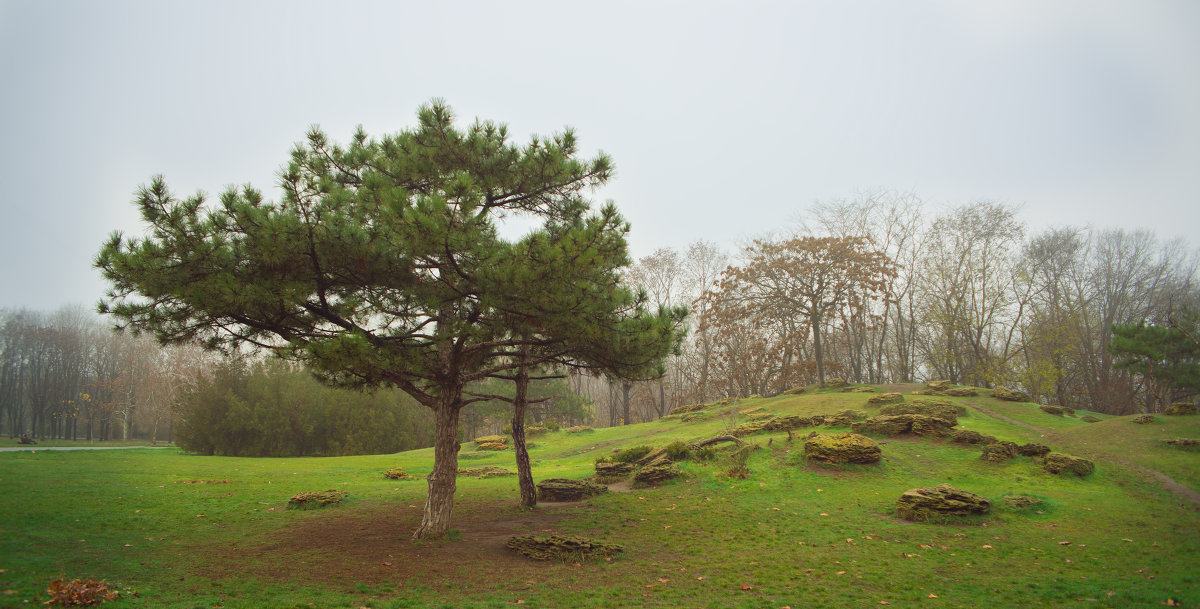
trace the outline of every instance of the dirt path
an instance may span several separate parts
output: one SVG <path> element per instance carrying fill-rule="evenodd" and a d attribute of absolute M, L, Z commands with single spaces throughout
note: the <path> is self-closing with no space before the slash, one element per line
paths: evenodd
<path fill-rule="evenodd" d="M 1191 503 L 1194 508 L 1200 508 L 1200 493 L 1161 472 L 1106 454 L 1104 456 L 1110 460 L 1153 478 L 1164 488 L 1178 497 Z M 1059 436 L 1053 432 L 1003 415 L 992 410 L 964 400 L 963 404 L 994 418 L 1034 431 L 1051 440 L 1060 440 Z"/>

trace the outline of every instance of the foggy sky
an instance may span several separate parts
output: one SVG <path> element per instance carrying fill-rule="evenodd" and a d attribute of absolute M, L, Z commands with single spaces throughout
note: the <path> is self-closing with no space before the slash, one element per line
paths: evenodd
<path fill-rule="evenodd" d="M 634 257 L 704 239 L 733 251 L 744 238 L 789 229 L 812 202 L 851 197 L 863 190 L 894 189 L 917 193 L 933 214 L 940 207 L 987 200 L 1020 205 L 1031 232 L 1067 224 L 1150 229 L 1164 239 L 1192 236 L 1200 221 L 1200 3 L 1189 0 L 810 2 L 195 2 L 0 1 L 0 307 L 54 308 L 69 303 L 93 304 L 106 289 L 91 260 L 110 231 L 141 234 L 132 193 L 157 173 L 181 196 L 202 190 L 214 196 L 229 185 L 250 183 L 276 199 L 275 174 L 313 123 L 343 143 L 359 123 L 374 137 L 413 125 L 420 104 L 444 97 L 465 125 L 477 117 L 507 123 L 516 141 L 574 126 L 585 157 L 602 150 L 614 157 L 617 177 L 593 198 L 614 200 L 632 225 L 630 240 Z"/>

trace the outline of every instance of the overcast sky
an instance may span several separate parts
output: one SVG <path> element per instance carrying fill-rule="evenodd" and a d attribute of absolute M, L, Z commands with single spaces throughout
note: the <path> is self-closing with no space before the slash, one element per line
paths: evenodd
<path fill-rule="evenodd" d="M 789 228 L 810 204 L 879 188 L 913 191 L 935 210 L 982 199 L 1019 205 L 1031 231 L 1066 224 L 1150 229 L 1164 239 L 1191 236 L 1200 226 L 1200 2 L 1193 0 L 774 2 L 280 2 L 224 2 L 0 0 L 0 306 L 48 310 L 73 302 L 91 306 L 105 290 L 91 259 L 110 231 L 142 232 L 131 199 L 136 188 L 160 172 L 177 194 L 218 193 L 227 185 L 251 183 L 276 199 L 275 174 L 311 124 L 344 143 L 358 123 L 374 136 L 412 126 L 420 104 L 444 97 L 465 124 L 476 117 L 507 123 L 518 141 L 573 126 L 587 157 L 602 149 L 615 159 L 616 177 L 595 199 L 613 199 L 633 225 L 630 240 L 635 257 L 705 239 L 733 251 L 742 239 Z"/>

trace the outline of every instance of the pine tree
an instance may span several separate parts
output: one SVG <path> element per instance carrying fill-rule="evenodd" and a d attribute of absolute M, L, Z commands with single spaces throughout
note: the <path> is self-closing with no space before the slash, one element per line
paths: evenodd
<path fill-rule="evenodd" d="M 614 276 L 628 260 L 624 253 L 627 225 L 611 205 L 591 214 L 583 191 L 605 183 L 613 173 L 608 156 L 579 160 L 573 131 L 512 145 L 504 125 L 479 121 L 460 131 L 448 106 L 437 99 L 419 110 L 417 127 L 375 140 L 359 129 L 348 146 L 333 144 L 315 127 L 281 173 L 282 200 L 273 204 L 249 186 L 224 192 L 216 205 L 208 205 L 201 194 L 178 200 L 159 176 L 139 191 L 136 202 L 150 231 L 144 238 L 110 237 L 95 261 L 112 287 L 99 308 L 133 331 L 151 332 L 163 342 L 202 341 L 207 347 L 226 351 L 252 346 L 304 363 L 324 381 L 339 386 L 397 386 L 434 412 L 436 464 L 428 479 L 428 498 L 416 538 L 439 536 L 448 531 L 456 486 L 459 412 L 475 398 L 463 394 L 464 385 L 517 367 L 513 354 L 523 347 L 559 340 L 595 360 L 623 358 L 638 350 L 621 348 L 671 333 L 668 316 L 652 314 L 626 290 L 590 280 Z M 496 219 L 511 214 L 533 214 L 549 222 L 517 244 L 498 237 Z M 515 318 L 539 332 L 535 335 L 512 332 L 501 323 Z M 606 244 L 603 257 L 594 244 Z"/>

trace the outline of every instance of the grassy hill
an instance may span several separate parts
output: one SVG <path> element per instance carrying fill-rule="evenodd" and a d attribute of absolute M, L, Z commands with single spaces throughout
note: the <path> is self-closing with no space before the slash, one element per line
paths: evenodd
<path fill-rule="evenodd" d="M 685 477 L 657 488 L 629 489 L 628 485 L 576 504 L 543 504 L 530 512 L 519 510 L 515 477 L 459 478 L 454 530 L 445 541 L 409 542 L 425 499 L 424 479 L 386 480 L 381 473 L 395 466 L 419 477 L 432 469 L 432 450 L 411 451 L 397 455 L 262 460 L 184 455 L 175 450 L 0 453 L 0 606 L 29 606 L 46 600 L 45 587 L 56 577 L 103 579 L 121 589 L 137 590 L 107 607 L 1200 607 L 1200 511 L 1188 496 L 1200 490 L 1200 455 L 1162 444 L 1162 438 L 1200 437 L 1200 417 L 1161 417 L 1149 425 L 1082 412 L 1073 417 L 1045 414 L 1034 405 L 999 401 L 989 397 L 942 398 L 967 406 L 958 426 L 1019 443 L 1040 442 L 1055 450 L 1094 459 L 1098 470 L 1084 478 L 1046 473 L 1034 459 L 1019 457 L 1001 464 L 980 461 L 980 447 L 920 436 L 878 437 L 884 459 L 877 465 L 822 466 L 805 459 L 802 439 L 810 430 L 747 435 L 744 439 L 763 448 L 751 452 L 745 479 L 730 475 L 731 462 L 719 452 L 715 461 L 688 461 L 681 464 Z M 716 436 L 765 412 L 775 415 L 831 414 L 846 408 L 877 415 L 879 407 L 866 404 L 871 394 L 828 391 L 712 405 L 687 422 L 677 415 L 662 421 L 579 433 L 551 432 L 530 439 L 535 479 L 590 477 L 595 459 L 637 445 L 662 446 Z M 922 524 L 896 518 L 893 504 L 905 490 L 945 483 L 985 496 L 993 503 L 990 515 Z M 612 561 L 532 562 L 503 547 L 510 535 L 551 532 L 584 536 L 625 546 Z M 285 509 L 289 496 L 301 492 L 335 488 L 350 492 L 347 500 L 333 509 L 298 511 Z M 460 468 L 513 467 L 512 451 L 483 451 L 465 442 Z M 1031 509 L 1007 507 L 1004 498 L 1019 493 L 1045 502 Z M 1081 416 L 1092 414 L 1102 421 L 1086 424 Z"/>

